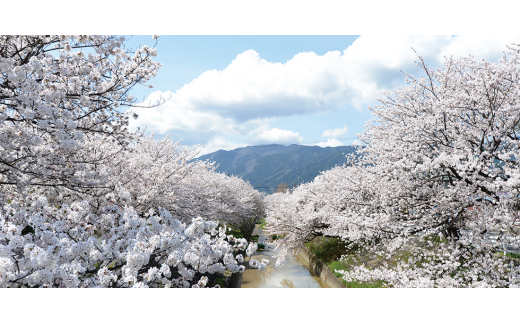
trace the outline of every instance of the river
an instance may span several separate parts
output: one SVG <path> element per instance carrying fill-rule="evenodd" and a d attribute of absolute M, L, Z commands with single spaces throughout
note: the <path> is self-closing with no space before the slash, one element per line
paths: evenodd
<path fill-rule="evenodd" d="M 246 269 L 243 274 L 242 279 L 241 288 L 328 288 L 325 282 L 319 277 L 315 276 L 312 270 L 300 255 L 294 256 L 289 254 L 286 258 L 286 264 L 282 267 L 275 268 L 277 251 L 272 247 L 266 245 L 266 249 L 257 252 L 251 257 L 259 261 L 262 259 L 268 259 L 269 263 L 265 271 L 260 271 L 257 269 Z M 259 235 L 259 243 L 264 243 L 270 237 L 256 225 L 253 235 Z M 245 260 L 249 262 L 250 258 L 245 256 Z"/>

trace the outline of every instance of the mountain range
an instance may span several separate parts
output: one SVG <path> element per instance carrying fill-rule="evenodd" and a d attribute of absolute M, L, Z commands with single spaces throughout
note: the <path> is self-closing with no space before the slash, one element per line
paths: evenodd
<path fill-rule="evenodd" d="M 252 184 L 257 190 L 267 193 L 273 193 L 279 185 L 286 183 L 288 187 L 294 187 L 302 183 L 309 182 L 322 172 L 327 170 L 337 165 L 343 165 L 346 161 L 346 155 L 356 152 L 356 148 L 352 146 L 328 147 L 294 145 L 286 145 L 271 144 L 273 145 L 253 146 L 239 148 L 229 151 L 221 150 L 201 156 L 197 160 L 206 160 L 215 161 L 218 166 L 217 172 L 235 175 Z"/>

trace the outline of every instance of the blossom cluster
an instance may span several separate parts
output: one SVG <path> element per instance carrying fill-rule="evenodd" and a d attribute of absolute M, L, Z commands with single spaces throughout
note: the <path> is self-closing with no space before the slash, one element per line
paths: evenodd
<path fill-rule="evenodd" d="M 0 287 L 28 286 L 59 287 L 159 287 L 204 287 L 208 282 L 208 276 L 215 273 L 240 272 L 244 271 L 243 257 L 234 258 L 234 253 L 245 251 L 248 243 L 245 239 L 239 239 L 226 235 L 226 227 L 220 227 L 217 221 L 206 221 L 199 217 L 186 224 L 176 219 L 166 209 L 151 210 L 142 217 L 130 206 L 123 207 L 115 206 L 100 213 L 95 212 L 83 201 L 58 206 L 50 205 L 44 196 L 31 195 L 23 201 L 11 201 L 2 208 L 0 227 Z"/>

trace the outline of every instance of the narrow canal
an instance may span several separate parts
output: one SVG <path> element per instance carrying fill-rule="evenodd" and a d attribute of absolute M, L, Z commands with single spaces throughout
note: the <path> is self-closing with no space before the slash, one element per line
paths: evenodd
<path fill-rule="evenodd" d="M 241 288 L 328 288 L 325 282 L 319 277 L 315 276 L 312 270 L 300 255 L 294 256 L 288 255 L 286 259 L 286 264 L 282 267 L 275 268 L 277 251 L 274 250 L 274 247 L 268 246 L 265 242 L 269 241 L 269 236 L 256 225 L 252 235 L 259 235 L 259 242 L 266 245 L 266 249 L 255 253 L 251 258 L 260 261 L 263 259 L 268 259 L 269 263 L 265 271 L 260 271 L 257 269 L 246 269 L 243 274 L 242 279 Z M 250 258 L 246 257 L 246 261 L 249 262 Z"/>

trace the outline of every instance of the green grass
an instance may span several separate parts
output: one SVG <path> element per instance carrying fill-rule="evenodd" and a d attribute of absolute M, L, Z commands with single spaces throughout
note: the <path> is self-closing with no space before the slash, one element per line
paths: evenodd
<path fill-rule="evenodd" d="M 319 237 L 305 244 L 308 249 L 315 254 L 318 259 L 325 263 L 330 263 L 338 259 L 349 251 L 349 245 L 339 239 Z"/>
<path fill-rule="evenodd" d="M 520 254 L 515 253 L 507 252 L 506 256 L 510 258 L 516 259 L 520 259 Z M 504 252 L 498 252 L 498 255 L 503 256 L 504 254 Z"/>
<path fill-rule="evenodd" d="M 349 271 L 351 267 L 360 263 L 360 257 L 354 254 L 359 249 L 357 246 L 346 243 L 339 239 L 331 238 L 319 237 L 305 244 L 308 249 L 315 254 L 317 258 L 327 265 L 336 276 L 341 279 L 347 288 L 383 288 L 383 282 L 378 281 L 376 282 L 356 282 L 358 281 L 348 282 L 340 278 L 343 276 L 340 273 L 336 273 L 335 270 L 342 270 Z M 346 255 L 341 261 L 340 258 L 344 255 Z"/>
<path fill-rule="evenodd" d="M 345 262 L 338 260 L 327 264 L 328 266 L 331 270 L 336 276 L 336 277 L 340 278 L 347 288 L 384 288 L 383 283 L 379 281 L 371 283 L 352 281 L 354 282 L 348 282 L 342 279 L 342 275 L 339 273 L 335 272 L 335 270 L 343 270 L 348 271 L 348 267 Z"/>
<path fill-rule="evenodd" d="M 244 234 L 243 233 L 239 231 L 232 230 L 225 233 L 228 235 L 232 235 L 236 238 L 244 238 Z"/>
<path fill-rule="evenodd" d="M 390 268 L 397 266 L 402 261 L 407 262 L 410 257 L 413 256 L 413 252 L 406 250 L 397 251 L 388 259 L 365 252 L 354 246 L 351 246 L 337 239 L 320 237 L 304 244 L 308 249 L 315 254 L 317 258 L 327 265 L 336 276 L 341 279 L 347 288 L 382 288 L 386 287 L 382 281 L 368 282 L 348 282 L 342 279 L 342 275 L 334 271 L 337 270 L 343 270 L 347 272 L 354 266 L 365 265 L 370 269 L 374 269 L 384 265 Z M 424 246 L 427 248 L 437 249 L 440 244 L 447 243 L 447 240 L 437 235 L 433 235 L 424 238 L 425 241 L 433 242 L 434 246 Z M 506 257 L 516 264 L 520 263 L 520 253 L 515 253 L 507 252 Z M 438 260 L 428 257 L 414 262 L 414 266 L 421 267 L 425 263 Z M 495 256 L 500 257 L 504 257 L 504 252 L 496 252 Z M 458 270 L 463 271 L 465 270 L 462 266 Z M 452 277 L 457 273 L 451 273 Z"/>
<path fill-rule="evenodd" d="M 260 226 L 259 226 L 261 230 L 265 230 L 265 228 L 267 224 L 265 219 L 261 219 L 261 221 Z"/>
<path fill-rule="evenodd" d="M 215 277 L 215 285 L 220 285 L 220 287 L 225 287 L 226 285 L 226 280 L 222 278 L 217 277 L 216 279 Z"/>

